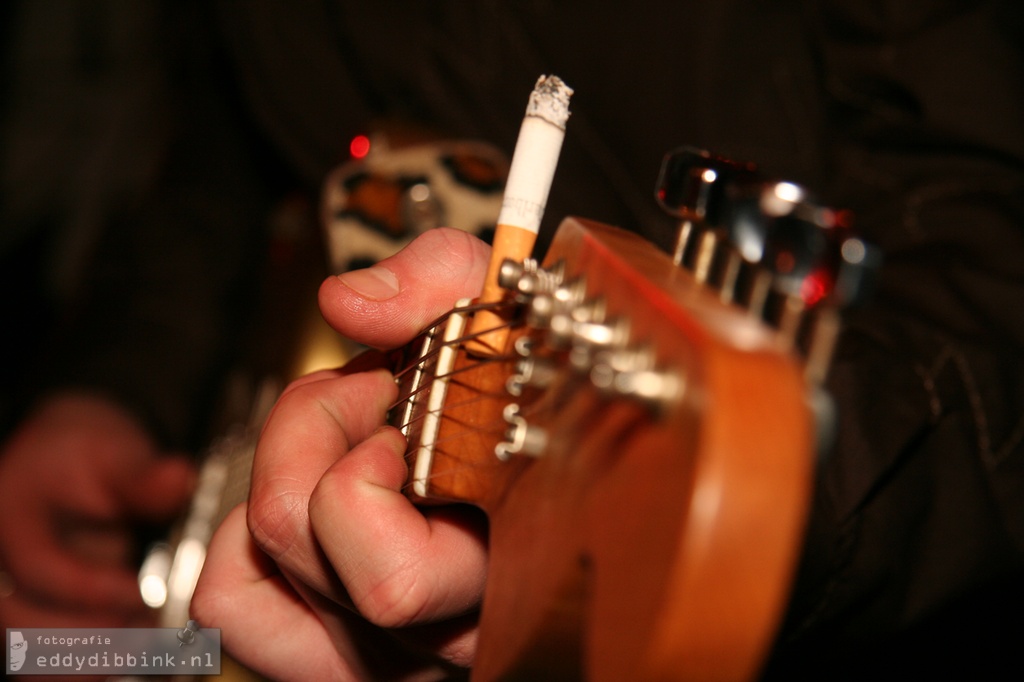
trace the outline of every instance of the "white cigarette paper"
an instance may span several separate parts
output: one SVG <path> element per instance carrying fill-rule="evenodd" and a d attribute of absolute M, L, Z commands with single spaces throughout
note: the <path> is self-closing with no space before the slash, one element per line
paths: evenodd
<path fill-rule="evenodd" d="M 564 139 L 566 122 L 570 114 L 568 106 L 573 90 L 556 76 L 540 76 L 531 94 L 513 155 L 498 224 L 519 227 L 534 233 L 538 232 Z"/>
<path fill-rule="evenodd" d="M 505 293 L 498 281 L 498 273 L 505 258 L 520 261 L 530 255 L 536 240 L 564 138 L 566 122 L 569 116 L 568 103 L 573 91 L 555 76 L 541 76 L 531 95 L 515 147 L 496 229 L 491 257 L 479 301 L 486 304 L 499 301 Z M 479 355 L 492 355 L 502 352 L 509 338 L 507 321 L 494 311 L 482 308 L 473 317 L 469 335 L 474 339 L 466 343 L 467 350 Z"/>

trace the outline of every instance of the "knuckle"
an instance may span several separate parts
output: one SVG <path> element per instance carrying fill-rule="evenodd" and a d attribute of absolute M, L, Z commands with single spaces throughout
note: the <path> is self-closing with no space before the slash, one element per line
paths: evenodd
<path fill-rule="evenodd" d="M 421 582 L 412 571 L 400 571 L 382 580 L 360 599 L 355 599 L 356 606 L 369 621 L 383 628 L 395 628 L 408 626 L 418 622 L 425 600 L 420 587 Z"/>
<path fill-rule="evenodd" d="M 278 559 L 292 547 L 308 524 L 308 491 L 297 473 L 279 472 L 275 475 L 260 472 L 254 468 L 246 514 L 246 521 L 249 532 L 256 545 L 274 559 Z M 278 423 L 289 423 L 295 414 L 304 414 L 309 412 L 317 397 L 316 385 L 299 380 L 291 383 L 279 399 L 267 421 L 257 449 L 256 457 L 257 461 L 269 454 L 261 448 L 271 447 L 279 438 L 270 437 L 271 433 L 279 429 Z"/>
<path fill-rule="evenodd" d="M 474 259 L 476 251 L 472 236 L 463 231 L 447 228 L 428 231 L 421 236 L 415 255 L 418 260 L 439 279 L 457 279 L 462 276 Z"/>
<path fill-rule="evenodd" d="M 254 490 L 247 508 L 246 521 L 250 535 L 257 546 L 275 560 L 284 555 L 295 543 L 307 519 L 305 496 L 301 492 L 277 487 L 272 483 L 268 486 L 262 486 L 258 491 Z"/>

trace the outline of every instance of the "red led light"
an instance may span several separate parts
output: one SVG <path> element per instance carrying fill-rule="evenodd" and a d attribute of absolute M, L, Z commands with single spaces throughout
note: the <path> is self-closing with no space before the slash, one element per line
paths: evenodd
<path fill-rule="evenodd" d="M 833 282 L 830 273 L 823 269 L 819 269 L 806 277 L 803 281 L 801 287 L 801 295 L 806 305 L 811 307 L 818 303 L 830 293 L 833 286 Z"/>
<path fill-rule="evenodd" d="M 355 159 L 361 159 L 367 156 L 370 150 L 371 143 L 369 137 L 365 135 L 357 135 L 350 142 L 349 148 L 351 156 Z"/>

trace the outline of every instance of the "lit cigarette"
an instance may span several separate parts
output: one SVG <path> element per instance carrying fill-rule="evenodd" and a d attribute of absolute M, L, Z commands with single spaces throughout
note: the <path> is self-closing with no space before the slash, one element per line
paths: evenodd
<path fill-rule="evenodd" d="M 498 283 L 498 271 L 505 258 L 520 261 L 530 256 L 538 233 L 564 138 L 566 123 L 569 117 L 569 100 L 574 91 L 556 76 L 540 76 L 531 94 L 514 151 L 494 239 L 492 254 L 480 301 L 487 303 L 499 301 L 504 294 Z M 479 353 L 501 353 L 507 338 L 507 330 L 501 328 L 505 320 L 495 313 L 484 310 L 475 314 L 470 330 L 470 334 L 479 334 L 489 329 L 499 330 L 480 335 L 472 345 L 472 350 Z"/>

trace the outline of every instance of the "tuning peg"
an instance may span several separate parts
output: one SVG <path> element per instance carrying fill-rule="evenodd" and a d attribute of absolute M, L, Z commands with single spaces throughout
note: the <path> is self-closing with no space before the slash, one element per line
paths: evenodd
<path fill-rule="evenodd" d="M 506 461 L 513 455 L 520 455 L 538 457 L 542 455 L 546 449 L 549 439 L 547 431 L 542 427 L 530 424 L 522 415 L 518 404 L 510 403 L 503 409 L 503 418 L 509 425 L 503 441 L 497 444 L 494 451 L 499 460 Z"/>
<path fill-rule="evenodd" d="M 680 147 L 668 153 L 663 159 L 656 188 L 656 199 L 665 212 L 681 221 L 674 253 L 676 265 L 694 266 L 695 262 L 707 264 L 714 254 L 716 238 L 702 235 L 703 242 L 695 238 L 695 233 L 718 225 L 726 188 L 734 183 L 752 182 L 756 175 L 756 166 L 751 163 L 742 163 L 692 147 Z"/>
<path fill-rule="evenodd" d="M 557 264 L 551 268 L 544 268 L 535 260 L 530 257 L 522 261 L 507 259 L 503 261 L 498 273 L 498 282 L 501 287 L 527 297 L 552 294 L 565 282 L 564 263 Z"/>
<path fill-rule="evenodd" d="M 852 216 L 850 212 L 828 208 L 801 186 L 791 182 L 768 181 L 754 184 L 731 186 L 722 222 L 724 229 L 745 261 L 756 264 L 771 275 L 771 288 L 783 295 L 797 299 L 806 307 L 813 307 L 826 300 L 841 307 L 853 302 L 863 289 L 867 273 L 877 259 L 876 251 L 851 234 Z"/>
<path fill-rule="evenodd" d="M 827 370 L 839 327 L 838 311 L 863 299 L 880 264 L 880 251 L 853 235 L 853 216 L 849 211 L 830 209 L 801 186 L 790 182 L 769 181 L 756 184 L 730 186 L 722 229 L 728 233 L 745 262 L 755 264 L 747 269 L 744 302 L 750 312 L 772 322 L 785 342 L 799 345 L 805 358 L 805 370 L 812 383 L 821 382 Z"/>
<path fill-rule="evenodd" d="M 659 204 L 669 215 L 684 220 L 694 220 L 710 224 L 717 224 L 717 212 L 720 207 L 725 187 L 731 183 L 755 177 L 757 167 L 751 163 L 738 162 L 694 147 L 680 147 L 670 152 L 664 157 L 657 182 L 656 195 Z"/>
<path fill-rule="evenodd" d="M 783 338 L 791 342 L 795 339 L 808 301 L 803 291 L 806 281 L 821 284 L 812 274 L 826 249 L 826 229 L 818 205 L 805 189 L 791 182 L 760 181 L 728 187 L 727 200 L 723 207 L 722 230 L 741 259 L 750 266 L 744 269 L 745 278 L 740 300 L 751 314 L 767 319 L 779 329 Z"/>

